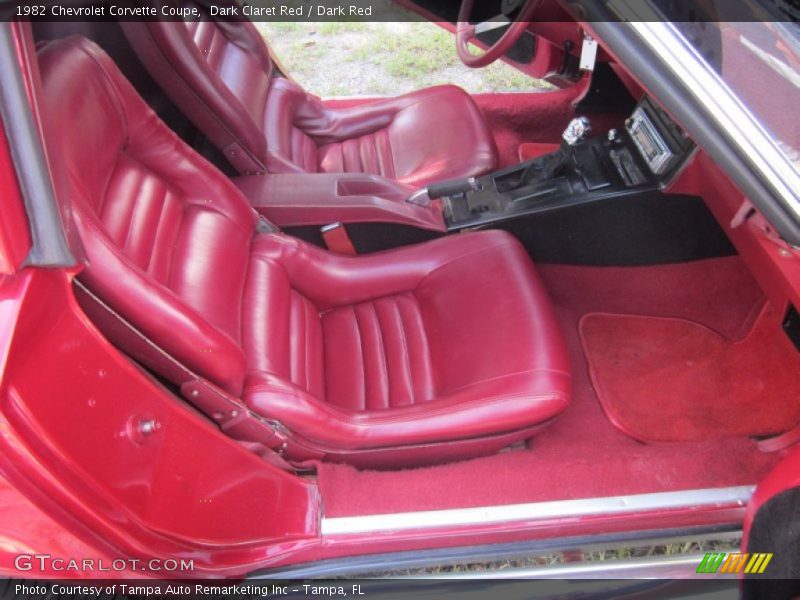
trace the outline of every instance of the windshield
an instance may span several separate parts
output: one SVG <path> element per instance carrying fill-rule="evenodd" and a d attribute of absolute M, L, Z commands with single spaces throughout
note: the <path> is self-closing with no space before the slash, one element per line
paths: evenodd
<path fill-rule="evenodd" d="M 800 172 L 800 91 L 800 34 L 797 23 L 757 22 L 707 23 L 682 23 L 679 27 L 686 38 L 716 71 L 775 141 L 782 152 L 794 166 L 796 171 Z"/>

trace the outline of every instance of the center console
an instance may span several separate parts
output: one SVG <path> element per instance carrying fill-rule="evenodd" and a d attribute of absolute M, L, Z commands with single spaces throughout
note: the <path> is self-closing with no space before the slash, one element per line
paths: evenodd
<path fill-rule="evenodd" d="M 652 246 L 656 255 L 658 240 L 673 240 L 710 217 L 697 198 L 669 199 L 661 191 L 691 153 L 694 144 L 666 114 L 645 96 L 621 128 L 591 136 L 591 124 L 585 116 L 573 120 L 562 135 L 562 143 L 555 152 L 480 177 L 441 182 L 419 190 L 375 175 L 351 173 L 315 173 L 277 174 L 237 177 L 234 182 L 259 212 L 277 226 L 308 241 L 330 247 L 331 228 L 346 230 L 357 252 L 370 252 L 418 242 L 452 232 L 490 227 L 505 229 L 517 236 L 538 261 L 571 261 L 576 264 L 618 261 L 616 253 L 628 256 L 620 240 L 626 239 L 638 248 Z M 668 255 L 678 261 L 684 255 Z"/>
<path fill-rule="evenodd" d="M 423 206 L 406 201 L 414 190 L 400 183 L 374 175 L 339 173 L 290 173 L 241 176 L 233 179 L 234 184 L 244 193 L 256 210 L 280 228 L 290 228 L 310 226 L 322 226 L 336 222 L 350 223 L 385 223 L 441 233 L 446 232 L 439 203 Z"/>
<path fill-rule="evenodd" d="M 442 201 L 446 226 L 449 232 L 485 226 L 521 217 L 577 205 L 639 194 L 657 189 L 678 169 L 693 148 L 693 143 L 669 117 L 648 99 L 643 98 L 621 130 L 612 129 L 607 135 L 589 137 L 590 125 L 585 117 L 574 120 L 564 133 L 562 144 L 558 151 L 470 181 L 459 191 L 442 197 Z"/>

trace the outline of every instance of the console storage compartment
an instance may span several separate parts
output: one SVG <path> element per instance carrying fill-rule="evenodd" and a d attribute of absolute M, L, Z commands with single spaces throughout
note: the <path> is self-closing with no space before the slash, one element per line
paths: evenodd
<path fill-rule="evenodd" d="M 354 174 L 265 174 L 237 177 L 232 180 L 248 198 L 255 209 L 279 227 L 320 226 L 336 222 L 348 223 L 382 223 L 402 225 L 433 231 L 444 232 L 445 226 L 440 202 L 431 202 L 427 207 L 407 202 L 407 198 L 414 192 L 413 188 L 374 175 Z"/>

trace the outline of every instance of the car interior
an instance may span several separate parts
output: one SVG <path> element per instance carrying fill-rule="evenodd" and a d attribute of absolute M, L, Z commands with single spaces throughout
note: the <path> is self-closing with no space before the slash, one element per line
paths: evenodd
<path fill-rule="evenodd" d="M 212 426 L 201 435 L 223 435 L 260 459 L 264 469 L 278 469 L 316 485 L 326 516 L 341 517 L 747 485 L 757 483 L 780 459 L 778 438 L 800 423 L 798 319 L 779 266 L 780 243 L 759 237 L 768 227 L 723 172 L 658 102 L 600 48 L 593 73 L 576 69 L 579 49 L 560 55 L 564 40 L 583 37 L 576 23 L 529 25 L 537 40 L 534 51 L 525 39 L 514 48 L 558 85 L 555 90 L 471 95 L 450 84 L 389 98 L 322 99 L 303 89 L 281 67 L 252 23 L 209 19 L 201 22 L 31 23 L 46 118 L 42 127 L 67 229 L 74 229 L 83 266 L 74 283 L 75 298 L 99 331 L 163 392 L 163 399 Z"/>

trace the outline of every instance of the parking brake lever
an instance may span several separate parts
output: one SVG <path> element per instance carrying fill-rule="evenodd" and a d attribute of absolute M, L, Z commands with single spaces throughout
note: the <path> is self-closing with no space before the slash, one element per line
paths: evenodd
<path fill-rule="evenodd" d="M 421 206 L 428 206 L 431 200 L 447 196 L 452 196 L 472 191 L 478 191 L 481 187 L 476 178 L 472 177 L 464 179 L 458 179 L 432 184 L 427 187 L 417 191 L 407 198 L 407 202 Z"/>

